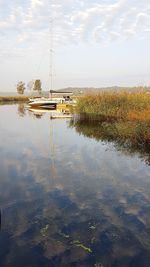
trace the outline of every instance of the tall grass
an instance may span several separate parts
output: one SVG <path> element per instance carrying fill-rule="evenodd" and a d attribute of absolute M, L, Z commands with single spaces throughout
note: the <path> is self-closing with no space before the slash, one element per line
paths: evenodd
<path fill-rule="evenodd" d="M 111 92 L 104 92 L 96 94 L 91 94 L 78 98 L 75 112 L 79 114 L 79 118 L 75 121 L 74 125 L 79 132 L 84 134 L 89 137 L 95 138 L 98 140 L 103 140 L 112 141 L 122 146 L 127 146 L 132 149 L 136 151 L 140 151 L 142 153 L 149 153 L 150 149 L 150 93 L 142 92 L 133 92 L 135 93 L 125 92 L 122 91 L 117 93 Z M 147 159 L 148 164 L 150 164 L 150 156 L 148 156 Z"/>
<path fill-rule="evenodd" d="M 19 102 L 27 102 L 29 99 L 29 97 L 25 96 L 0 96 L 0 103 L 4 103 Z"/>
<path fill-rule="evenodd" d="M 97 116 L 107 118 L 136 121 L 136 120 L 141 121 L 150 120 L 150 93 L 142 92 L 136 92 L 132 93 L 122 91 L 117 93 L 111 92 L 103 92 L 96 94 L 91 94 L 81 97 L 77 99 L 76 113 L 81 114 L 85 114 L 89 116 Z"/>

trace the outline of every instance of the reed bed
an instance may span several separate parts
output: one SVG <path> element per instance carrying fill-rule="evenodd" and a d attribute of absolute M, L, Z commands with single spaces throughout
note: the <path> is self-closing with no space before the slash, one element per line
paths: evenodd
<path fill-rule="evenodd" d="M 29 97 L 25 96 L 0 96 L 0 103 L 4 103 L 19 102 L 27 102 L 29 99 Z"/>
<path fill-rule="evenodd" d="M 81 97 L 77 99 L 76 113 L 81 114 L 85 114 L 92 117 L 96 116 L 105 118 L 106 119 L 110 118 L 114 119 L 134 121 L 146 121 L 150 120 L 150 93 L 142 92 L 136 92 L 132 93 L 128 92 L 120 92 L 116 93 L 112 92 L 100 92 L 102 93 L 95 94 L 91 94 Z"/>
<path fill-rule="evenodd" d="M 102 140 L 105 139 L 118 142 L 124 144 L 130 144 L 131 147 L 137 148 L 142 151 L 150 152 L 150 93 L 142 92 L 136 92 L 132 93 L 128 92 L 120 92 L 116 93 L 112 92 L 103 92 L 96 94 L 91 94 L 78 98 L 75 112 L 80 115 L 79 120 L 76 125 L 78 128 L 78 130 L 83 127 L 86 132 L 87 136 L 94 136 L 94 137 Z"/>

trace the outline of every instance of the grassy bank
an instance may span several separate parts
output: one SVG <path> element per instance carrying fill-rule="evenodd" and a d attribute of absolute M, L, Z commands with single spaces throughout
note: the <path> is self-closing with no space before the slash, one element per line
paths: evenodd
<path fill-rule="evenodd" d="M 109 119 L 131 121 L 149 121 L 150 119 L 150 93 L 140 92 L 128 93 L 130 92 L 120 92 L 116 93 L 112 92 L 103 92 L 101 93 L 95 94 L 91 94 L 78 98 L 76 109 L 76 113 L 80 114 L 84 114 L 89 116 L 92 117 L 97 116 L 105 119 Z"/>
<path fill-rule="evenodd" d="M 3 103 L 19 102 L 27 102 L 29 99 L 29 97 L 25 96 L 0 96 L 0 104 Z"/>
<path fill-rule="evenodd" d="M 87 96 L 80 97 L 77 101 L 76 111 L 80 116 L 72 124 L 80 134 L 82 134 L 90 138 L 94 138 L 97 140 L 112 142 L 123 149 L 124 148 L 133 152 L 139 152 L 141 155 L 146 154 L 146 160 L 149 165 L 150 163 L 150 93 L 137 92 L 133 93 L 125 92 L 114 93 L 110 92 L 106 93 L 106 92 L 95 95 L 90 94 Z"/>

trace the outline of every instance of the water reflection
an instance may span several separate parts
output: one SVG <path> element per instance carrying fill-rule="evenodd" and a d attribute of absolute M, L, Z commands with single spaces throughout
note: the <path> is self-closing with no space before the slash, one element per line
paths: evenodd
<path fill-rule="evenodd" d="M 1 172 L 0 179 L 0 200 L 2 211 L 2 229 L 0 237 L 1 248 L 0 253 L 1 266 L 15 267 L 26 266 L 58 266 L 123 267 L 148 267 L 150 258 L 150 241 L 149 237 L 150 227 L 150 200 L 150 178 L 149 168 L 135 156 L 124 155 L 112 148 L 111 144 L 107 144 L 83 137 L 76 132 L 74 128 L 69 128 L 66 120 L 49 120 L 49 114 L 45 114 L 40 120 L 36 120 L 26 112 L 26 117 L 18 117 L 16 112 L 17 107 L 12 105 L 11 111 L 2 107 L 0 111 L 0 121 L 2 137 L 0 143 L 1 156 L 0 165 Z M 5 114 L 9 120 L 2 122 Z M 16 121 L 12 128 L 9 121 Z M 1 142 L 5 135 L 5 143 Z"/>
<path fill-rule="evenodd" d="M 51 109 L 29 109 L 29 113 L 35 117 L 37 118 L 41 118 L 41 117 L 45 115 L 43 114 L 49 114 L 50 119 L 66 118 L 71 118 L 72 116 L 69 110 L 67 109 L 58 109 L 58 108 L 53 110 Z"/>
<path fill-rule="evenodd" d="M 19 116 L 23 116 L 22 117 L 26 115 L 26 105 L 28 104 L 23 103 L 19 103 L 18 106 L 18 112 Z"/>
<path fill-rule="evenodd" d="M 32 108 L 25 103 L 19 103 L 18 106 L 18 115 L 22 117 L 25 116 L 27 111 L 28 111 L 28 114 L 38 119 L 43 118 L 41 117 L 45 115 L 43 114 L 48 114 L 50 115 L 50 119 L 61 118 L 72 118 L 72 116 L 70 112 L 69 108 L 67 108 L 67 106 L 63 108 L 59 108 L 55 109 L 56 108 L 42 108 L 38 107 L 36 108 Z"/>
<path fill-rule="evenodd" d="M 136 128 L 137 128 L 137 132 L 135 136 L 133 135 L 132 137 L 132 123 L 126 122 L 115 122 L 113 123 L 105 121 L 101 121 L 94 120 L 84 117 L 77 117 L 79 118 L 72 119 L 70 123 L 70 126 L 75 128 L 78 133 L 90 138 L 103 142 L 111 142 L 114 144 L 115 148 L 122 151 L 122 152 L 131 154 L 138 153 L 141 158 L 144 159 L 147 164 L 150 165 L 150 144 L 147 140 L 143 140 L 140 135 L 138 131 L 138 122 Z M 149 125 L 146 130 L 150 128 L 150 122 L 146 123 Z M 145 126 L 143 122 L 143 132 L 144 130 L 144 126 Z"/>

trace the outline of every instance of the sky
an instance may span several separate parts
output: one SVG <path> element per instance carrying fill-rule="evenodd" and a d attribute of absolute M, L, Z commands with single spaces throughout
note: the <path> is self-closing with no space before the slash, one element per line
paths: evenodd
<path fill-rule="evenodd" d="M 57 89 L 67 87 L 94 87 L 117 86 L 139 86 L 150 85 L 150 0 L 12 0 L 0 0 L 0 91 L 16 91 L 16 83 L 23 80 L 27 85 L 32 80 L 41 79 L 43 90 L 49 90 L 50 86 L 51 58 L 50 50 L 53 45 L 53 69 L 53 89 Z"/>

